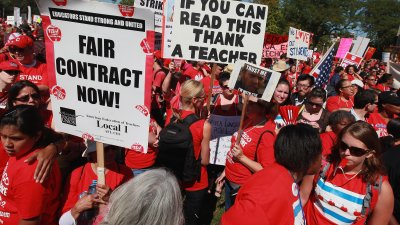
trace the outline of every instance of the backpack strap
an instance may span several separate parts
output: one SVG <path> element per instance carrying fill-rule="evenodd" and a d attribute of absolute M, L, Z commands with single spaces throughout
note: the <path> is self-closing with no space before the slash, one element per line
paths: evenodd
<path fill-rule="evenodd" d="M 189 126 L 193 124 L 195 122 L 199 120 L 199 118 L 194 114 L 192 114 L 188 116 L 184 119 L 183 118 L 183 123 L 184 123 Z"/>
<path fill-rule="evenodd" d="M 371 211 L 371 203 L 373 196 L 373 189 L 378 190 L 378 193 L 380 193 L 383 180 L 383 176 L 379 176 L 379 178 L 373 185 L 369 182 L 367 183 L 367 187 L 366 194 L 364 198 L 362 207 L 361 214 L 364 216 L 368 216 L 368 215 Z"/>
<path fill-rule="evenodd" d="M 327 173 L 330 166 L 330 163 L 327 163 L 323 168 L 319 175 L 319 178 L 321 178 L 325 181 L 327 177 Z"/>
<path fill-rule="evenodd" d="M 258 148 L 262 138 L 265 133 L 269 133 L 273 135 L 274 136 L 275 136 L 273 132 L 269 130 L 266 130 L 262 132 L 259 138 L 256 146 L 255 157 L 255 161 L 257 161 L 257 156 Z"/>

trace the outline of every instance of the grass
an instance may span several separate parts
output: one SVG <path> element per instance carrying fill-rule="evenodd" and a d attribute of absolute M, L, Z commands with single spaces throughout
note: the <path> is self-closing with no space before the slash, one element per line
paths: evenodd
<path fill-rule="evenodd" d="M 225 191 L 222 191 L 221 196 L 218 200 L 217 203 L 216 208 L 213 214 L 213 218 L 211 222 L 211 225 L 218 225 L 222 216 L 222 215 L 225 211 Z"/>

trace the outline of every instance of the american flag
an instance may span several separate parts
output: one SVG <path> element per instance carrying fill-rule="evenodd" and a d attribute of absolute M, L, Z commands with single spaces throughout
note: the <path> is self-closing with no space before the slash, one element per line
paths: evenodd
<path fill-rule="evenodd" d="M 330 75 L 334 54 L 334 50 L 333 46 L 332 46 L 325 55 L 319 63 L 315 66 L 311 72 L 311 74 L 315 77 L 317 77 L 315 84 L 316 87 L 324 87 L 328 82 Z"/>

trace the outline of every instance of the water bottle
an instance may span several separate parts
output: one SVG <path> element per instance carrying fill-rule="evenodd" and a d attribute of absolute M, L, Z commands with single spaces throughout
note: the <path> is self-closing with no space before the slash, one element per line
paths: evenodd
<path fill-rule="evenodd" d="M 79 220 L 82 221 L 91 221 L 95 216 L 97 212 L 97 209 L 95 208 L 91 208 L 93 209 L 89 209 L 81 213 L 80 217 L 79 215 Z M 88 195 L 97 193 L 96 192 L 96 190 L 97 180 L 93 180 L 91 184 L 88 189 L 87 193 Z"/>

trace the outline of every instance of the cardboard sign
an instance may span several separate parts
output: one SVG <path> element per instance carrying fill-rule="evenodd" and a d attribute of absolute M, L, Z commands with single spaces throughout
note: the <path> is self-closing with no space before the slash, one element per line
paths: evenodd
<path fill-rule="evenodd" d="M 173 22 L 174 8 L 175 0 L 163 0 L 164 8 L 163 6 L 162 27 L 162 40 L 161 49 L 162 57 L 165 58 L 171 58 L 172 48 L 172 32 Z"/>
<path fill-rule="evenodd" d="M 280 73 L 274 71 L 263 67 L 241 61 L 237 61 L 232 72 L 228 85 L 230 89 L 235 89 L 246 94 L 262 99 L 269 102 L 271 99 L 280 77 Z"/>
<path fill-rule="evenodd" d="M 341 38 L 340 44 L 335 57 L 340 58 L 344 58 L 344 57 L 349 50 L 350 50 L 353 40 L 352 38 Z"/>
<path fill-rule="evenodd" d="M 345 68 L 349 65 L 355 65 L 357 68 L 361 63 L 363 58 L 359 56 L 355 55 L 351 53 L 347 52 L 340 65 L 341 66 L 344 68 Z"/>
<path fill-rule="evenodd" d="M 12 25 L 16 25 L 14 26 L 18 27 L 20 26 L 22 21 L 20 21 L 22 20 L 17 18 L 20 18 L 20 8 L 18 7 L 14 7 L 14 23 L 16 23 Z"/>
<path fill-rule="evenodd" d="M 308 50 L 311 40 L 311 33 L 299 30 L 295 28 L 290 27 L 289 30 L 289 35 L 287 53 L 287 57 L 299 60 L 307 60 Z"/>
<path fill-rule="evenodd" d="M 357 37 L 357 38 L 354 42 L 354 44 L 350 52 L 351 53 L 355 55 L 359 55 L 360 56 L 364 55 L 364 53 L 368 46 L 370 40 L 369 38 L 361 37 Z"/>
<path fill-rule="evenodd" d="M 376 48 L 372 47 L 368 47 L 367 51 L 365 52 L 364 59 L 366 60 L 370 60 L 374 54 L 376 50 Z"/>
<path fill-rule="evenodd" d="M 286 35 L 282 35 L 265 33 L 264 39 L 263 58 L 266 58 L 279 59 L 281 55 L 287 52 L 288 40 L 288 36 Z"/>
<path fill-rule="evenodd" d="M 233 134 L 238 130 L 240 122 L 240 116 L 223 116 L 211 114 L 209 120 L 209 121 L 212 126 L 212 131 L 210 143 L 210 163 L 218 165 L 225 165 L 226 160 L 226 156 L 230 149 L 231 145 L 231 139 Z"/>
<path fill-rule="evenodd" d="M 162 20 L 163 4 L 163 0 L 135 0 L 134 6 L 140 8 L 145 8 L 149 9 L 154 13 L 155 19 L 154 18 L 155 26 L 155 31 L 161 33 L 162 31 Z"/>
<path fill-rule="evenodd" d="M 53 115 L 56 130 L 99 142 L 115 145 L 142 152 L 146 152 L 148 143 L 148 130 L 150 119 L 151 83 L 152 75 L 154 32 L 154 15 L 150 10 L 112 4 L 81 0 L 60 2 L 54 1 L 40 0 L 38 4 L 42 17 L 45 34 L 48 74 L 53 76 L 49 77 Z"/>
<path fill-rule="evenodd" d="M 173 19 L 172 46 L 172 51 L 171 56 L 166 58 L 172 58 L 221 63 L 233 63 L 237 60 L 242 60 L 256 64 L 261 64 L 263 43 L 264 41 L 265 26 L 267 18 L 268 6 L 228 0 L 215 1 L 175 0 Z"/>

